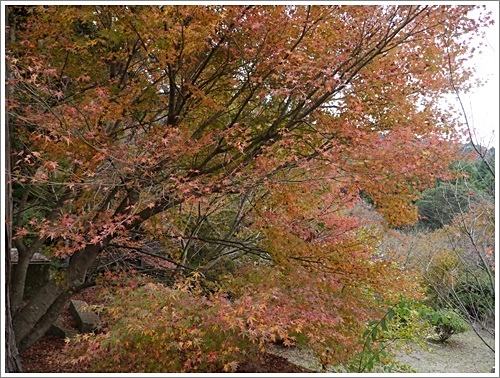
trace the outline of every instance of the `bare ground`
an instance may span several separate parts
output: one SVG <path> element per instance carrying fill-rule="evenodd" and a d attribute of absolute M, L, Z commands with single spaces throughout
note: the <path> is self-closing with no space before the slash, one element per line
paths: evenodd
<path fill-rule="evenodd" d="M 417 373 L 490 373 L 492 368 L 495 364 L 495 353 L 490 350 L 480 339 L 472 329 L 462 334 L 454 335 L 444 343 L 430 342 L 425 342 L 425 350 L 415 343 L 406 345 L 409 349 L 408 353 L 403 348 L 397 351 L 397 357 L 400 363 L 409 365 Z M 486 335 L 482 336 L 494 346 L 494 340 Z"/>
<path fill-rule="evenodd" d="M 456 373 L 491 373 L 491 369 L 495 364 L 495 353 L 490 350 L 471 329 L 470 330 L 465 333 L 454 335 L 444 343 L 430 341 L 426 341 L 423 348 L 414 342 L 399 345 L 395 352 L 397 360 L 402 367 L 406 365 L 404 372 L 423 373 L 447 373 L 451 374 Z M 321 371 L 320 365 L 310 352 L 302 350 L 290 348 L 285 349 L 281 348 L 275 348 L 270 352 L 283 356 L 295 364 L 314 371 Z M 486 335 L 482 335 L 492 345 L 494 345 L 494 339 Z M 333 372 L 337 371 L 332 368 L 334 370 L 327 370 Z"/>

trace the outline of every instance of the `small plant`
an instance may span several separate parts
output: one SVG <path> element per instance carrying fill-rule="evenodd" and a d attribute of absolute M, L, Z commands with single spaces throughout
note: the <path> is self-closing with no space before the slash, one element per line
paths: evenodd
<path fill-rule="evenodd" d="M 377 320 L 373 320 L 367 323 L 367 328 L 363 335 L 363 348 L 354 361 L 351 370 L 361 373 L 377 371 L 381 369 L 385 372 L 391 372 L 393 367 L 397 367 L 401 369 L 409 370 L 410 368 L 399 364 L 388 351 L 390 344 L 403 340 L 412 340 L 420 344 L 419 341 L 428 330 L 429 326 L 429 322 L 426 318 L 429 310 L 421 302 L 408 298 L 402 298 L 399 302 L 390 307 L 381 319 Z"/>
<path fill-rule="evenodd" d="M 454 334 L 463 333 L 468 330 L 468 325 L 455 311 L 447 309 L 442 309 L 435 312 L 428 314 L 430 320 L 438 336 L 440 341 L 443 342 L 450 338 Z"/>

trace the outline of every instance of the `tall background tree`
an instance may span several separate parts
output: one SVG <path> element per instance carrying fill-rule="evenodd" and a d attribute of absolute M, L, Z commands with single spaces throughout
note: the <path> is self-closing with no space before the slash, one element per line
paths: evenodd
<path fill-rule="evenodd" d="M 7 59 L 12 71 L 7 84 L 14 91 L 7 105 L 11 130 L 14 207 L 14 244 L 19 252 L 18 266 L 11 287 L 12 318 L 18 347 L 24 351 L 47 331 L 74 292 L 88 286 L 88 271 L 95 259 L 119 246 L 142 251 L 149 241 L 162 241 L 162 257 L 179 269 L 207 269 L 224 256 L 256 256 L 286 270 L 287 274 L 312 274 L 309 282 L 320 282 L 319 271 L 327 275 L 336 294 L 346 291 L 344 319 L 349 318 L 347 308 L 363 307 L 358 324 L 374 314 L 368 310 L 378 297 L 390 302 L 398 292 L 396 281 L 384 276 L 390 264 L 370 258 L 373 248 L 360 223 L 345 213 L 361 194 L 368 196 L 392 226 L 415 222 L 417 195 L 438 177 L 447 178 L 446 168 L 455 156 L 456 116 L 439 107 L 439 99 L 451 90 L 444 67 L 453 64 L 456 85 L 467 89 L 471 72 L 463 64 L 471 52 L 465 36 L 473 36 L 488 19 L 475 20 L 466 16 L 471 8 L 463 6 L 97 6 L 22 6 L 26 15 L 16 41 L 8 42 Z M 68 266 L 53 273 L 52 279 L 27 301 L 23 302 L 27 267 L 35 252 L 42 252 L 53 260 L 70 258 Z M 370 292 L 370 302 L 360 298 Z"/>

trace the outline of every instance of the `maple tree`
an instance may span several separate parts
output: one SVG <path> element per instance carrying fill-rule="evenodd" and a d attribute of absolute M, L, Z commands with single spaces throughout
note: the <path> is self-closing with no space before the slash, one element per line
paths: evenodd
<path fill-rule="evenodd" d="M 371 261 L 375 238 L 345 211 L 362 194 L 368 196 L 391 225 L 411 224 L 417 215 L 413 203 L 422 189 L 431 184 L 454 157 L 455 115 L 439 106 L 439 99 L 450 90 L 443 66 L 453 64 L 456 87 L 468 88 L 471 73 L 463 63 L 472 52 L 464 36 L 473 36 L 488 20 L 487 16 L 477 20 L 468 17 L 469 6 L 95 6 L 17 6 L 9 10 L 23 15 L 17 31 L 17 40 L 9 43 L 6 54 L 11 74 L 6 84 L 13 90 L 7 104 L 12 138 L 12 170 L 14 197 L 14 244 L 19 252 L 18 268 L 11 287 L 13 323 L 19 349 L 25 350 L 44 334 L 75 291 L 85 287 L 86 272 L 96 258 L 113 244 L 140 246 L 132 232 L 170 240 L 168 258 L 180 267 L 189 260 L 185 243 L 205 242 L 263 256 L 291 277 L 300 273 L 313 288 L 316 275 L 325 274 L 329 289 L 339 293 L 345 285 L 352 287 L 340 307 L 359 313 L 354 329 L 379 310 L 364 313 L 360 292 L 387 303 L 405 291 L 385 270 L 398 271 L 388 263 Z M 22 303 L 26 270 L 33 253 L 42 251 L 53 259 L 71 257 L 68 267 L 60 271 L 26 303 Z M 189 220 L 202 210 L 223 218 L 231 207 L 235 228 L 223 226 L 218 238 L 206 238 L 178 215 L 182 210 Z M 336 335 L 346 346 L 354 342 L 345 335 Z M 218 211 L 208 211 L 217 201 Z"/>

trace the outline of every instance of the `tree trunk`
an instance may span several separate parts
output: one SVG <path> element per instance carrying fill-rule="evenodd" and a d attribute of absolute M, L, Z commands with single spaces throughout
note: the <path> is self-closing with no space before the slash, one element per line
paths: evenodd
<path fill-rule="evenodd" d="M 11 277 L 10 288 L 10 296 L 12 312 L 15 313 L 21 304 L 22 304 L 28 268 L 32 257 L 32 255 L 28 255 L 21 250 L 18 249 L 18 260 L 16 265 L 15 275 Z"/>
<path fill-rule="evenodd" d="M 9 221 L 11 214 L 11 200 L 9 203 L 10 191 L 10 183 L 8 178 L 10 170 L 7 167 L 6 170 L 6 180 L 7 184 L 6 193 L 6 214 L 7 220 L 6 224 L 5 247 L 5 275 L 6 279 L 5 284 L 6 285 L 5 290 L 6 295 L 5 298 L 6 303 L 5 318 L 6 329 L 5 349 L 6 359 L 5 364 L 7 373 L 18 373 L 22 372 L 22 366 L 16 342 L 16 338 L 13 326 L 11 309 L 10 304 L 10 288 L 11 266 L 11 256 L 10 252 L 11 248 L 11 224 Z M 9 155 L 8 154 L 6 160 L 8 160 Z"/>
<path fill-rule="evenodd" d="M 71 296 L 70 292 L 61 287 L 57 286 L 53 281 L 49 281 L 36 296 L 37 301 L 31 302 L 25 307 L 28 311 L 21 310 L 14 320 L 14 328 L 18 342 L 17 344 L 20 351 L 24 351 L 32 345 L 42 337 L 56 320 L 68 302 Z M 44 306 L 39 306 L 40 300 L 45 302 Z"/>
<path fill-rule="evenodd" d="M 22 365 L 17 347 L 15 333 L 13 327 L 10 297 L 11 259 L 12 233 L 12 198 L 11 175 L 11 159 L 10 136 L 10 127 L 8 113 L 6 113 L 6 120 L 4 128 L 5 134 L 5 181 L 6 185 L 5 190 L 5 210 L 6 214 L 5 225 L 5 291 L 5 303 L 6 307 L 5 320 L 6 327 L 5 334 L 5 356 L 6 354 L 5 368 L 7 373 L 18 373 L 22 372 Z M 5 19 L 8 30 L 10 41 L 15 40 L 15 30 L 9 27 L 9 13 L 8 8 L 6 5 Z M 9 90 L 6 90 L 6 96 L 9 96 Z M 7 68 L 6 78 L 8 78 L 9 73 Z M 14 21 L 11 25 L 15 25 Z"/>
<path fill-rule="evenodd" d="M 61 274 L 60 279 L 52 279 L 41 288 L 31 298 L 13 317 L 13 323 L 18 349 L 23 352 L 41 338 L 55 321 L 62 311 L 72 295 L 78 287 L 84 283 L 87 271 L 101 251 L 116 237 L 112 234 L 97 244 L 88 244 L 85 248 L 74 253 L 67 268 Z M 135 221 L 127 225 L 127 229 L 131 229 L 157 213 L 176 205 L 180 201 L 170 201 L 170 199 L 162 199 L 154 209 L 147 207 L 136 215 Z M 127 210 L 127 206 L 137 203 L 138 197 L 133 194 L 126 196 L 117 208 L 115 215 Z"/>
<path fill-rule="evenodd" d="M 62 273 L 61 280 L 52 280 L 45 284 L 32 298 L 29 302 L 16 313 L 13 319 L 14 330 L 17 338 L 17 345 L 20 351 L 24 351 L 32 345 L 44 335 L 63 310 L 76 288 L 84 282 L 86 272 L 97 256 L 102 250 L 104 246 L 97 244 L 89 245 L 83 250 L 76 252 L 73 256 L 67 269 Z"/>

